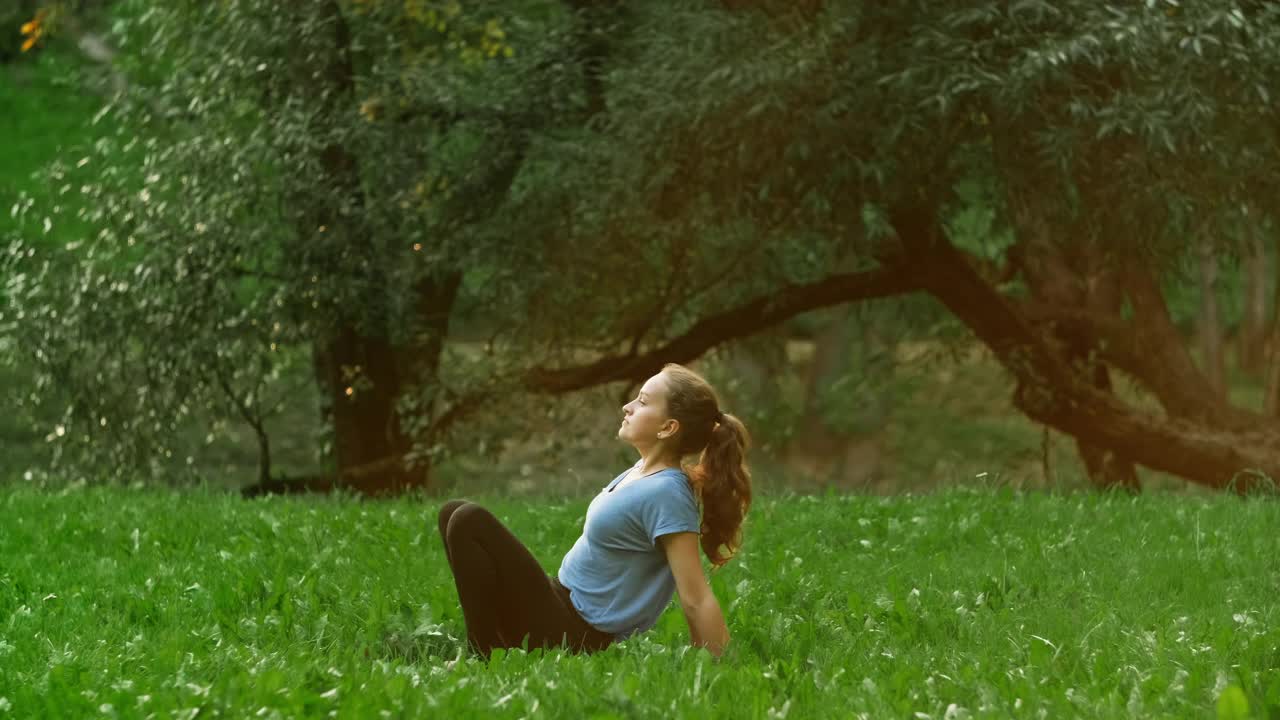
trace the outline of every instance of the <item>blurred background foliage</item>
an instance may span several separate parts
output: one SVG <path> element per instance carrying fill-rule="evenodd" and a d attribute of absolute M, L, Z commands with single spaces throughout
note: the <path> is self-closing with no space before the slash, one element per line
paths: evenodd
<path fill-rule="evenodd" d="M 1142 263 L 1156 273 L 1173 327 L 1206 376 L 1238 405 L 1269 413 L 1267 344 L 1276 327 L 1277 264 L 1268 199 L 1274 197 L 1277 10 L 1269 4 L 1229 3 L 1194 9 L 1171 3 L 779 3 L 343 0 L 289 6 L 267 0 L 18 2 L 0 8 L 0 227 L 0 369 L 4 382 L 0 478 L 36 482 L 206 482 L 230 488 L 281 481 L 310 482 L 375 467 L 379 485 L 573 492 L 598 485 L 629 460 L 612 435 L 634 378 L 551 387 L 538 369 L 585 367 L 697 332 L 700 321 L 772 293 L 882 266 L 891 207 L 922 194 L 943 197 L 938 222 L 983 273 L 1015 266 L 1022 253 L 1055 246 L 1070 271 L 1093 278 L 1072 262 Z M 895 492 L 966 482 L 1086 486 L 1070 437 L 1031 421 L 1009 401 L 1015 382 L 961 321 L 928 294 L 902 294 L 793 314 L 778 324 L 732 332 L 693 359 L 753 431 L 761 485 Z M 1030 272 L 986 276 L 1005 297 L 1060 299 Z M 1142 379 L 1116 375 L 1116 393 L 1141 407 L 1158 407 Z M 1183 480 L 1142 469 L 1146 486 L 1183 488 Z M 410 468 L 378 466 L 387 458 L 409 458 Z"/>

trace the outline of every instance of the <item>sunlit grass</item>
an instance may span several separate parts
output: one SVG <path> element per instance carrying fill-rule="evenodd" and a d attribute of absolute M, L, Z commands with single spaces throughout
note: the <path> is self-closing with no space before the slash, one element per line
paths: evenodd
<path fill-rule="evenodd" d="M 14 717 L 567 717 L 1209 717 L 1243 698 L 1251 718 L 1280 714 L 1280 562 L 1274 550 L 1280 509 L 1273 501 L 1230 497 L 1047 495 L 995 491 L 949 491 L 923 497 L 765 497 L 751 513 L 744 552 L 711 581 L 734 634 L 732 652 L 720 662 L 688 649 L 684 619 L 673 606 L 653 630 L 592 657 L 513 650 L 487 666 L 472 658 L 445 670 L 463 651 L 461 615 L 434 523 L 438 500 L 273 499 L 249 502 L 219 494 L 83 489 L 53 495 L 15 487 L 0 492 L 0 707 Z M 586 502 L 482 498 L 553 572 L 579 531 Z"/>

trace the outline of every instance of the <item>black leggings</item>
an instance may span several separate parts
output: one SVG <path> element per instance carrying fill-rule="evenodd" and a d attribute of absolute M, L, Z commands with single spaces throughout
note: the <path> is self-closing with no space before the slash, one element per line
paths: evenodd
<path fill-rule="evenodd" d="M 557 647 L 589 653 L 605 649 L 614 637 L 587 624 L 569 601 L 570 592 L 554 577 L 547 574 L 526 547 L 489 511 L 477 504 L 463 500 L 453 500 L 441 507 L 438 522 L 447 557 L 453 573 L 466 625 L 468 641 L 473 649 L 487 659 L 494 647 L 522 647 L 527 637 L 527 649 Z"/>

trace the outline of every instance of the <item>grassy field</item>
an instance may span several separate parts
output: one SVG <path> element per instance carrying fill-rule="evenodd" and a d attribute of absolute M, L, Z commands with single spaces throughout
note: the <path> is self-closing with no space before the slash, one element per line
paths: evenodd
<path fill-rule="evenodd" d="M 464 625 L 434 523 L 437 498 L 370 503 L 339 498 L 244 501 L 223 494 L 82 488 L 55 494 L 10 487 L 0 491 L 0 714 L 15 717 L 266 717 L 867 718 L 1280 717 L 1280 562 L 1274 549 L 1280 506 L 1269 500 L 1152 494 L 1135 498 L 1089 494 L 1023 494 L 1004 489 L 956 490 L 923 496 L 766 496 L 750 515 L 744 552 L 712 580 L 733 634 L 732 651 L 719 661 L 688 649 L 684 617 L 672 606 L 655 629 L 591 657 L 543 651 L 498 653 L 489 665 L 467 656 L 450 670 L 445 663 L 464 654 Z M 586 500 L 521 499 L 481 496 L 553 572 L 580 529 Z"/>

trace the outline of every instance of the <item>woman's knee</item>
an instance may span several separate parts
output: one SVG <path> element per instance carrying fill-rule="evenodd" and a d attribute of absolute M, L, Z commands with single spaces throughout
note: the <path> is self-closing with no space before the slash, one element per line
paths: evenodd
<path fill-rule="evenodd" d="M 456 499 L 447 502 L 441 507 L 438 516 L 438 525 L 443 536 L 447 529 L 449 521 L 456 510 L 465 505 L 470 504 L 470 501 L 462 499 Z"/>
<path fill-rule="evenodd" d="M 475 503 L 467 502 L 454 509 L 449 517 L 445 530 L 447 540 L 459 535 L 467 533 L 473 533 L 477 528 L 485 527 L 497 522 L 495 517 L 485 508 Z"/>

